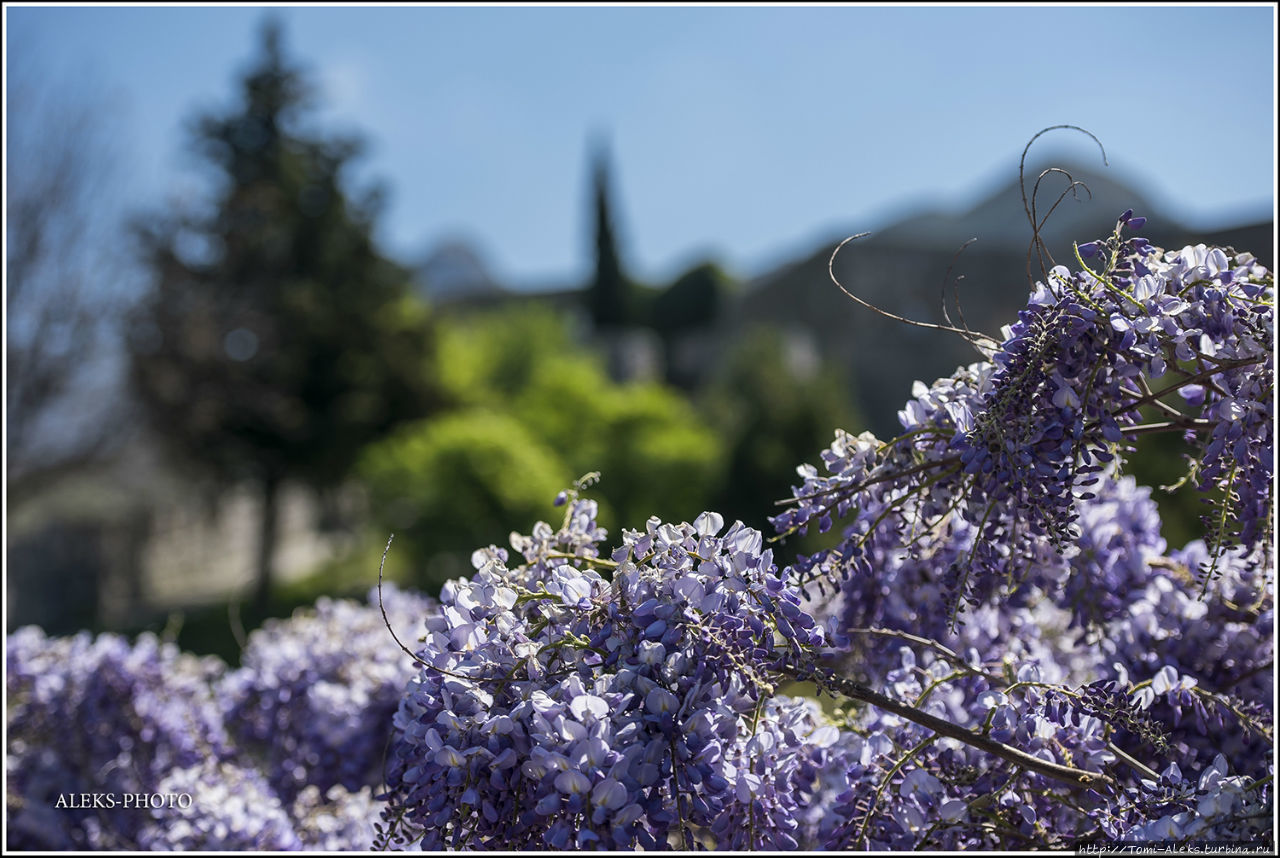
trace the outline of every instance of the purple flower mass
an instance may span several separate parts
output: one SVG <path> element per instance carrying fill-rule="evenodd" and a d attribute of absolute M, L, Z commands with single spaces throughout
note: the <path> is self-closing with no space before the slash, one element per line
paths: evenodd
<path fill-rule="evenodd" d="M 413 666 L 389 641 L 378 606 L 329 600 L 289 620 L 269 625 L 250 634 L 240 670 L 231 671 L 217 658 L 196 658 L 145 634 L 133 644 L 116 635 L 47 638 L 37 627 L 22 628 L 7 638 L 7 846 L 14 849 L 79 850 L 365 849 L 382 805 L 372 798 L 372 787 L 381 782 L 381 755 L 391 730 L 391 718 Z M 435 602 L 424 597 L 384 587 L 387 612 L 398 628 L 414 628 Z M 188 806 L 122 807 L 126 794 L 190 795 Z M 117 807 L 62 807 L 58 796 L 114 795 Z"/>
<path fill-rule="evenodd" d="M 368 606 L 345 600 L 321 599 L 312 610 L 299 612 L 286 621 L 271 621 L 250 635 L 241 657 L 242 667 L 225 677 L 218 690 L 225 709 L 225 720 L 242 753 L 267 773 L 273 789 L 286 801 L 292 801 L 304 787 L 313 786 L 324 792 L 338 784 L 351 791 L 381 781 L 381 753 L 388 739 L 390 721 L 413 667 L 407 656 L 386 644 L 389 638 L 373 592 Z M 417 629 L 434 601 L 393 587 L 383 587 L 383 602 L 393 627 L 406 633 Z"/>
<path fill-rule="evenodd" d="M 778 681 L 776 669 L 795 653 L 822 645 L 824 632 L 799 605 L 799 595 L 784 584 L 760 533 L 708 513 L 692 524 L 670 525 L 651 518 L 644 531 L 628 531 L 608 560 L 599 555 L 594 501 L 574 499 L 558 532 L 539 526 L 529 538 L 515 538 L 525 562 L 511 565 L 499 548 L 477 552 L 475 576 L 445 585 L 440 612 L 428 618 L 419 676 L 400 705 L 388 774 L 389 804 L 384 814 L 392 844 L 412 840 L 424 848 L 654 848 L 674 839 L 692 844 L 695 833 L 736 812 L 760 815 L 762 832 L 770 826 L 772 781 L 753 773 L 762 758 L 757 746 L 739 747 L 747 724 L 761 725 Z"/>
<path fill-rule="evenodd" d="M 609 543 L 582 482 L 553 500 L 561 519 L 473 554 L 474 575 L 447 582 L 437 601 L 387 587 L 367 605 L 329 600 L 252 633 L 236 671 L 147 637 L 51 638 L 30 627 L 7 637 L 7 846 L 20 849 L 944 850 L 1070 849 L 1119 840 L 1274 842 L 1273 276 L 1247 254 L 1200 245 L 1167 252 L 1130 233 L 1146 223 L 1127 211 L 1110 237 L 1078 246 L 1079 271 L 1055 266 L 981 361 L 915 390 L 899 414 L 903 432 L 890 440 L 838 431 L 817 465 L 806 465 L 770 536 L 710 512 L 678 525 L 653 518 Z M 1183 484 L 1206 499 L 1203 538 L 1169 546 L 1151 490 L 1124 472 L 1127 458 L 1148 434 L 1181 432 L 1195 454 Z M 128 814 L 54 807 L 59 793 L 160 792 L 191 794 L 193 804 Z M 827 532 L 826 548 L 797 558 L 786 553 L 788 535 Z"/>

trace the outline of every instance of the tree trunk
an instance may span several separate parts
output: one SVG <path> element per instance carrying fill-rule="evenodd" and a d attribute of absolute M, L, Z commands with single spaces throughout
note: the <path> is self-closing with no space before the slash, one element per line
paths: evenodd
<path fill-rule="evenodd" d="M 277 538 L 279 477 L 274 474 L 268 474 L 262 481 L 262 499 L 257 564 L 257 573 L 254 606 L 260 616 L 265 614 L 273 583 L 273 560 Z"/>

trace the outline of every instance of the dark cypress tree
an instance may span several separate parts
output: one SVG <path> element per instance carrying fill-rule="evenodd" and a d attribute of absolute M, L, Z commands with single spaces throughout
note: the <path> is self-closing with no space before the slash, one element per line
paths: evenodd
<path fill-rule="evenodd" d="M 139 233 L 153 273 L 151 289 L 131 320 L 128 336 L 132 385 L 158 435 L 185 463 L 194 463 L 224 481 L 253 480 L 262 496 L 255 604 L 264 608 L 271 588 L 279 490 L 285 480 L 300 480 L 322 489 L 341 482 L 362 447 L 402 421 L 426 415 L 438 405 L 433 368 L 434 343 L 425 307 L 409 294 L 407 272 L 380 255 L 371 237 L 378 206 L 376 193 L 356 202 L 342 189 L 342 169 L 359 151 L 358 141 L 316 135 L 301 123 L 312 104 L 306 79 L 283 56 L 279 25 L 269 21 L 263 29 L 260 56 L 242 82 L 242 104 L 225 115 L 205 115 L 194 125 L 194 143 L 222 180 L 207 214 L 175 214 L 150 219 Z"/>
<path fill-rule="evenodd" d="M 609 189 L 609 167 L 607 154 L 604 145 L 598 145 L 592 160 L 592 184 L 593 190 L 596 263 L 594 278 L 589 289 L 588 299 L 591 315 L 597 329 L 625 326 L 632 321 L 632 304 L 631 285 L 622 269 L 613 228 Z"/>

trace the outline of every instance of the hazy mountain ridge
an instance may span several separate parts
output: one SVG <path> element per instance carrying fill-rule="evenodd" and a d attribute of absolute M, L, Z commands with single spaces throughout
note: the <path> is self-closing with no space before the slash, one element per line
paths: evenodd
<path fill-rule="evenodd" d="M 833 267 L 840 284 L 861 298 L 905 318 L 936 324 L 951 324 L 994 335 L 1015 318 L 1035 280 L 1042 277 L 1039 257 L 1028 257 L 1032 233 L 1016 176 L 961 212 L 932 210 L 898 219 L 843 247 Z M 915 380 L 929 382 L 981 357 L 959 335 L 905 325 L 857 304 L 832 281 L 827 266 L 839 241 L 818 241 L 813 252 L 747 280 L 730 296 L 716 323 L 702 334 L 712 342 L 711 355 L 720 355 L 753 326 L 778 327 L 812 344 L 820 355 L 846 370 L 855 399 L 877 433 L 893 433 L 897 428 L 895 416 Z M 1210 232 L 1195 232 L 1159 210 L 1140 193 L 1099 169 L 1059 161 L 1056 165 L 1084 184 L 1053 208 L 1069 181 L 1058 173 L 1044 177 L 1035 208 L 1052 261 L 1074 267 L 1072 245 L 1107 236 L 1126 208 L 1148 219 L 1140 233 L 1157 246 L 1172 249 L 1199 242 L 1231 246 L 1254 253 L 1265 266 L 1274 266 L 1274 229 L 1271 220 Z M 547 302 L 569 310 L 580 305 L 581 283 L 539 293 L 506 288 L 488 278 L 479 255 L 454 243 L 442 248 L 435 258 L 467 263 L 452 268 L 466 274 L 435 286 L 423 281 L 423 291 L 439 304 L 476 309 L 528 301 Z M 1037 176 L 1046 166 L 1038 165 L 1026 169 L 1028 205 Z M 432 273 L 431 265 L 417 269 L 424 279 Z"/>
<path fill-rule="evenodd" d="M 1070 191 L 1066 174 L 1052 173 L 1040 180 L 1040 189 L 1034 200 L 1037 219 L 1046 222 L 1041 233 L 1050 246 L 1071 241 L 1087 241 L 1100 230 L 1109 231 L 1116 217 L 1127 208 L 1147 218 L 1152 228 L 1171 233 L 1183 229 L 1175 220 L 1157 212 L 1139 192 L 1099 170 L 1069 163 L 1053 163 L 1083 185 Z M 1025 252 L 1032 235 L 1020 185 L 1015 177 L 963 212 L 928 211 L 893 223 L 873 234 L 880 241 L 923 248 L 953 251 L 966 241 L 975 237 L 984 247 Z M 1026 205 L 1030 207 L 1038 175 L 1051 165 L 1047 163 L 1026 169 Z M 1064 191 L 1067 196 L 1057 203 Z"/>
<path fill-rule="evenodd" d="M 1015 318 L 1035 280 L 1043 277 L 1038 257 L 1028 258 L 1032 232 L 1016 179 L 1000 187 L 960 214 L 934 211 L 904 218 L 843 247 L 833 265 L 834 275 L 848 291 L 889 312 L 918 321 L 963 327 L 993 335 Z M 761 323 L 809 331 L 822 354 L 847 370 L 855 396 L 878 434 L 897 431 L 895 416 L 916 379 L 928 383 L 981 356 L 958 335 L 903 324 L 858 304 L 833 283 L 828 267 L 838 242 L 830 242 L 804 258 L 779 267 L 749 282 L 723 322 L 721 336 Z M 1096 171 L 1069 165 L 1065 168 L 1092 191 L 1065 198 L 1044 224 L 1041 234 L 1055 262 L 1074 267 L 1072 244 L 1108 236 L 1121 212 L 1130 208 L 1149 219 L 1140 233 L 1157 246 L 1173 249 L 1200 242 L 1226 245 L 1253 252 L 1268 268 L 1274 264 L 1274 229 L 1271 221 L 1197 234 L 1158 210 L 1133 189 Z M 1056 174 L 1043 180 L 1036 213 L 1041 221 L 1068 182 Z M 1038 171 L 1028 170 L 1028 201 Z"/>

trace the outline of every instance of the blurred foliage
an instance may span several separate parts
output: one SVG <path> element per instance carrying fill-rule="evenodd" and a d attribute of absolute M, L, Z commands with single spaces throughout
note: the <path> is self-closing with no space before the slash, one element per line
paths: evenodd
<path fill-rule="evenodd" d="M 795 467 L 806 462 L 822 467 L 817 455 L 830 444 L 837 426 L 855 434 L 864 428 L 863 421 L 850 401 L 849 386 L 839 370 L 819 357 L 802 337 L 760 325 L 745 331 L 701 397 L 729 451 L 725 477 L 713 498 L 713 505 L 729 522 L 737 518 L 769 535 L 772 531 L 767 518 L 779 512 L 778 501 L 791 496 L 791 486 L 798 481 Z"/>
<path fill-rule="evenodd" d="M 720 476 L 724 449 L 719 437 L 699 419 L 691 403 L 668 388 L 654 383 L 616 384 L 609 379 L 598 355 L 574 343 L 564 318 L 548 308 L 522 307 L 491 313 L 452 317 L 440 328 L 440 376 L 446 395 L 465 406 L 461 412 L 422 421 L 367 449 L 358 470 L 368 489 L 374 525 L 405 536 L 413 567 L 421 570 L 415 584 L 435 593 L 444 579 L 470 571 L 463 559 L 475 549 L 494 543 L 503 545 L 512 530 L 527 533 L 536 521 L 555 519 L 560 513 L 551 506 L 556 494 L 586 472 L 599 471 L 603 479 L 589 494 L 601 503 L 600 524 L 614 532 L 621 526 L 639 528 L 651 514 L 674 520 L 691 519 L 707 508 Z"/>
<path fill-rule="evenodd" d="M 376 586 L 378 565 L 383 545 L 371 546 L 349 554 L 343 560 L 327 563 L 306 577 L 278 584 L 264 603 L 244 602 L 237 597 L 225 602 L 200 605 L 172 611 L 137 626 L 116 630 L 132 638 L 143 632 L 150 632 L 177 644 L 182 650 L 197 654 L 218 656 L 233 667 L 239 666 L 243 641 L 249 633 L 261 627 L 268 619 L 289 617 L 299 610 L 310 611 L 321 597 L 345 598 L 366 604 L 370 590 Z M 389 572 L 385 580 L 398 582 L 398 576 Z M 395 644 L 388 634 L 389 646 Z M 388 556 L 388 568 L 393 564 Z"/>
<path fill-rule="evenodd" d="M 360 470 L 372 498 L 377 520 L 396 534 L 395 552 L 406 551 L 425 562 L 440 551 L 468 556 L 475 549 L 494 542 L 505 545 L 505 537 L 514 528 L 525 529 L 549 514 L 552 500 L 568 483 L 566 464 L 515 417 L 476 407 L 409 426 L 366 451 Z"/>
<path fill-rule="evenodd" d="M 690 403 L 670 389 L 655 383 L 613 384 L 597 363 L 574 363 L 557 356 L 514 401 L 514 406 L 530 428 L 559 452 L 576 477 L 593 470 L 601 472 L 603 480 L 590 494 L 602 500 L 601 523 L 615 532 L 618 526 L 642 528 L 648 516 L 656 515 L 665 520 L 691 520 L 707 508 L 712 491 L 720 476 L 723 446 L 719 437 L 700 420 Z"/>
<path fill-rule="evenodd" d="M 647 312 L 650 327 L 661 337 L 664 352 L 667 382 L 684 390 L 695 391 L 706 381 L 711 368 L 706 357 L 706 337 L 719 320 L 736 283 L 714 263 L 702 263 L 685 272 L 666 288 L 653 294 L 648 303 Z"/>
<path fill-rule="evenodd" d="M 149 615 L 123 627 L 93 627 L 93 632 L 116 631 L 132 638 L 143 632 L 149 632 L 176 643 L 184 651 L 218 656 L 234 667 L 240 664 L 242 641 L 268 619 L 289 617 L 299 610 L 311 610 L 321 597 L 352 599 L 363 604 L 376 586 L 385 551 L 384 581 L 409 589 L 412 581 L 407 552 L 396 550 L 401 543 L 398 535 L 388 552 L 387 534 L 369 532 L 343 551 L 301 577 L 279 581 L 261 606 L 234 594 L 219 601 L 191 605 Z M 395 646 L 389 634 L 387 644 Z M 410 630 L 397 629 L 401 634 Z"/>
<path fill-rule="evenodd" d="M 665 337 L 681 332 L 708 328 L 717 320 L 731 286 L 730 277 L 714 263 L 702 263 L 686 271 L 656 297 L 651 307 L 651 326 Z"/>
<path fill-rule="evenodd" d="M 1206 495 L 1196 489 L 1194 480 L 1182 482 L 1188 471 L 1189 462 L 1196 449 L 1183 438 L 1182 433 L 1175 431 L 1149 435 L 1141 438 L 1135 452 L 1125 458 L 1125 473 L 1134 477 L 1138 484 L 1150 487 L 1152 500 L 1157 504 L 1161 519 L 1161 533 L 1171 550 L 1181 549 L 1190 541 L 1204 538 L 1206 530 L 1202 517 L 1213 508 L 1209 501 L 1220 498 L 1220 490 Z M 1144 422 L 1154 422 L 1167 419 L 1167 415 L 1149 406 L 1143 410 Z M 1172 406 L 1179 404 L 1175 395 L 1165 399 Z"/>
<path fill-rule="evenodd" d="M 376 193 L 358 201 L 343 190 L 343 170 L 360 149 L 357 140 L 309 134 L 304 118 L 312 104 L 307 81 L 283 56 L 279 26 L 269 21 L 263 30 L 260 56 L 242 82 L 242 103 L 226 114 L 206 114 L 193 127 L 194 146 L 214 168 L 218 184 L 207 210 L 146 219 L 138 228 L 154 280 L 127 331 L 132 385 L 158 437 L 171 446 L 181 462 L 197 466 L 227 481 L 256 481 L 263 497 L 256 596 L 260 605 L 270 594 L 278 486 L 297 478 L 323 488 L 345 479 L 362 447 L 405 420 L 423 417 L 441 404 L 433 369 L 433 330 L 425 309 L 409 292 L 407 272 L 381 254 L 372 239 L 379 206 Z"/>

